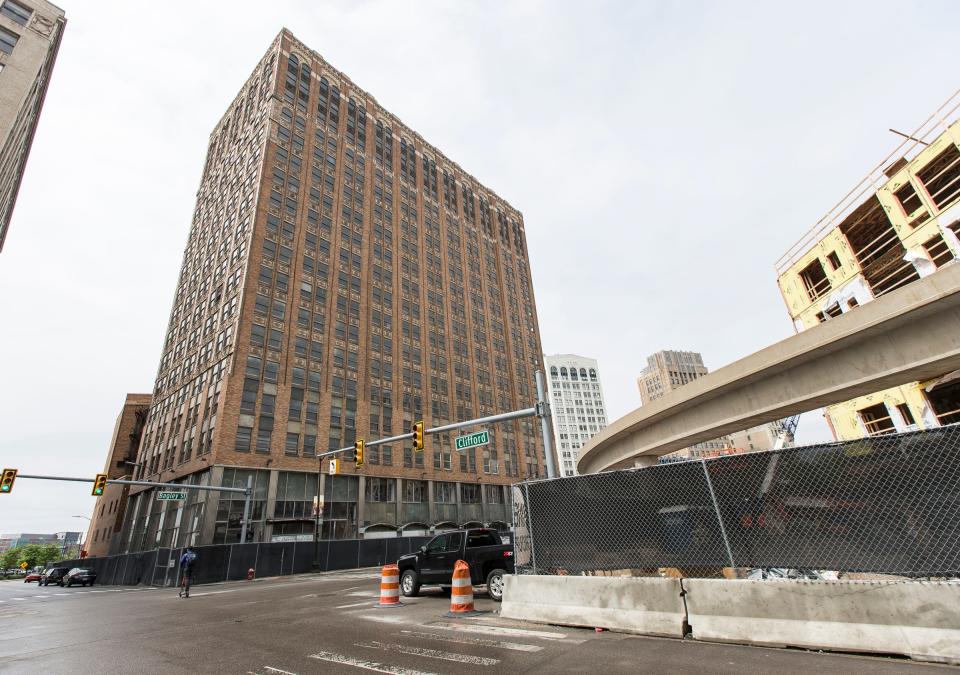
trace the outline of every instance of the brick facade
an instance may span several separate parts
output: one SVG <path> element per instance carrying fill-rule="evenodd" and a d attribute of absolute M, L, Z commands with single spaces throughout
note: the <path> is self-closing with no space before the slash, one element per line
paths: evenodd
<path fill-rule="evenodd" d="M 415 420 L 425 419 L 427 427 L 532 406 L 536 397 L 534 372 L 543 365 L 522 214 L 434 148 L 313 51 L 283 29 L 213 132 L 154 392 L 154 403 L 140 450 L 139 477 L 150 480 L 239 481 L 253 470 L 264 485 L 254 536 L 268 538 L 280 530 L 274 524 L 308 519 L 277 517 L 281 502 L 304 502 L 317 492 L 285 500 L 275 495 L 299 474 L 317 475 L 317 453 L 408 431 Z M 379 501 L 392 492 L 379 478 L 453 482 L 458 496 L 489 492 L 472 485 L 505 485 L 546 472 L 536 419 L 497 424 L 490 447 L 462 454 L 453 449 L 453 438 L 428 436 L 425 452 L 415 456 L 399 442 L 386 451 L 370 448 L 363 468 L 345 463 L 344 473 L 357 475 L 355 522 L 344 531 L 361 534 L 384 519 L 363 517 L 384 510 L 369 503 L 371 485 Z M 236 540 L 235 503 L 184 504 L 190 516 L 160 513 L 147 496 L 128 524 L 128 547 L 187 540 L 202 543 Z M 396 481 L 394 517 L 384 525 L 401 531 L 407 524 L 400 492 L 418 488 Z M 431 483 L 427 528 L 448 520 L 433 503 Z M 345 481 L 322 480 L 320 494 L 332 497 Z M 509 520 L 504 508 L 490 509 L 488 521 Z"/>

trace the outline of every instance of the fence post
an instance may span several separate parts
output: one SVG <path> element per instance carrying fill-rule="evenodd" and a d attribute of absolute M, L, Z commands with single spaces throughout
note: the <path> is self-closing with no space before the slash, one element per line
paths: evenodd
<path fill-rule="evenodd" d="M 531 551 L 531 563 L 534 574 L 537 574 L 537 568 L 535 556 L 532 520 L 532 513 L 529 495 L 529 484 L 524 482 L 525 504 L 525 508 L 527 516 L 528 530 L 528 534 Z"/>
<path fill-rule="evenodd" d="M 736 567 L 720 510 L 716 499 L 714 490 L 710 476 L 706 466 L 705 460 L 701 458 L 701 464 L 704 474 L 709 492 L 717 518 L 720 530 L 724 543 L 731 568 Z"/>

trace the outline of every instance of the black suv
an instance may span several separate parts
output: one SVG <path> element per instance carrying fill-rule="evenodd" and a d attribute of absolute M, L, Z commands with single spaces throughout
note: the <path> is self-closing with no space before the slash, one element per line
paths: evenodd
<path fill-rule="evenodd" d="M 399 557 L 398 565 L 401 576 L 400 589 L 404 596 L 413 597 L 418 595 L 421 585 L 438 584 L 445 589 L 451 586 L 454 568 L 457 561 L 462 560 L 469 564 L 472 585 L 486 585 L 489 597 L 499 603 L 502 599 L 504 574 L 514 574 L 513 546 L 503 543 L 498 531 L 490 529 L 471 529 L 443 533 L 433 538 L 417 552 Z"/>
<path fill-rule="evenodd" d="M 78 568 L 71 569 L 63 579 L 68 587 L 77 584 L 81 584 L 82 586 L 93 585 L 96 579 L 96 572 L 90 568 Z"/>
<path fill-rule="evenodd" d="M 53 584 L 63 586 L 64 584 L 64 577 L 70 570 L 70 568 L 64 567 L 47 568 L 42 574 L 39 583 L 40 586 L 47 586 Z"/>

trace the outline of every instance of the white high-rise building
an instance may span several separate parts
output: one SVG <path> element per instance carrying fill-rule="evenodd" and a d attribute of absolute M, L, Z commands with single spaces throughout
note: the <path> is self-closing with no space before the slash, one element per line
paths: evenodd
<path fill-rule="evenodd" d="M 570 354 L 545 356 L 544 362 L 550 376 L 547 381 L 548 395 L 552 412 L 551 416 L 557 459 L 558 476 L 577 476 L 576 461 L 579 450 L 594 434 L 607 425 L 606 409 L 596 360 Z"/>

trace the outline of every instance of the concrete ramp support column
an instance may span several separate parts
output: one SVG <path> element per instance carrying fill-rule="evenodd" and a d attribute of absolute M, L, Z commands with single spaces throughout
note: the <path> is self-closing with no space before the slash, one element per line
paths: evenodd
<path fill-rule="evenodd" d="M 683 584 L 692 636 L 695 640 L 744 643 L 771 646 L 789 646 L 842 651 L 902 654 L 918 660 L 960 664 L 960 582 L 886 581 L 773 581 L 685 579 Z"/>
<path fill-rule="evenodd" d="M 684 635 L 685 610 L 679 579 L 636 577 L 598 577 L 523 575 L 507 575 L 501 611 L 502 617 L 552 624 L 585 627 L 600 627 L 622 632 L 680 638 Z"/>

